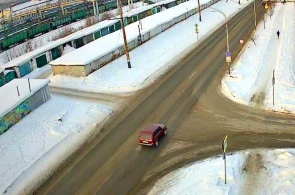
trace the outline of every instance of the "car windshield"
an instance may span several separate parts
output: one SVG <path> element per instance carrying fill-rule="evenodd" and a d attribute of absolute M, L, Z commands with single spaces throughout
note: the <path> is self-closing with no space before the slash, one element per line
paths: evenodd
<path fill-rule="evenodd" d="M 151 134 L 144 133 L 140 133 L 140 136 L 139 137 L 143 139 L 151 139 Z"/>

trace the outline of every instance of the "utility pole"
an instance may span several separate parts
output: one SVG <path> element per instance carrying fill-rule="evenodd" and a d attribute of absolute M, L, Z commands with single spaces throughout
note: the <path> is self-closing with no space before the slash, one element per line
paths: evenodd
<path fill-rule="evenodd" d="M 273 106 L 274 104 L 274 95 L 275 97 L 274 92 L 275 78 L 275 70 L 273 70 L 273 76 L 272 80 L 273 90 Z"/>
<path fill-rule="evenodd" d="M 256 18 L 256 7 L 255 0 L 253 1 L 254 3 L 254 11 L 255 25 L 255 32 L 256 30 L 257 23 Z"/>
<path fill-rule="evenodd" d="M 120 17 L 121 23 L 123 34 L 124 44 L 126 55 L 127 60 L 128 68 L 131 68 L 130 56 L 129 55 L 128 45 L 127 41 L 126 36 L 124 25 L 123 17 L 122 8 L 121 0 L 118 0 L 119 7 L 120 11 Z"/>
<path fill-rule="evenodd" d="M 199 21 L 201 21 L 201 13 L 200 4 L 200 0 L 198 0 L 198 7 L 199 17 Z"/>

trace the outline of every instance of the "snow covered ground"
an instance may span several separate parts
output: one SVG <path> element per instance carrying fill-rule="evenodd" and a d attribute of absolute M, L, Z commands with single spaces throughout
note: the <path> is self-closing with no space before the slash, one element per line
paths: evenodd
<path fill-rule="evenodd" d="M 290 112 L 294 113 L 295 109 L 295 34 L 295 26 L 294 19 L 295 17 L 294 4 L 290 3 L 286 4 L 277 4 L 272 18 L 266 17 L 265 30 L 263 22 L 258 26 L 256 34 L 257 34 L 256 45 L 250 40 L 246 45 L 245 49 L 235 61 L 233 65 L 231 76 L 227 75 L 222 79 L 222 89 L 225 94 L 234 101 L 245 104 L 283 112 Z M 295 194 L 295 149 L 277 149 L 275 150 L 252 150 L 244 152 L 240 152 L 227 157 L 227 185 L 224 184 L 224 166 L 222 158 L 212 158 L 174 171 L 160 179 L 149 193 L 149 195 L 158 194 L 214 194 L 287 194 Z M 272 84 L 273 70 L 275 70 L 275 105 L 273 105 L 272 94 Z M 279 29 L 281 33 L 279 40 L 276 33 Z M 262 99 L 257 98 L 263 95 Z"/>
<path fill-rule="evenodd" d="M 37 178 L 41 179 L 48 173 L 44 171 L 44 166 L 49 171 L 54 167 L 58 166 L 60 162 L 75 150 L 79 145 L 87 140 L 92 135 L 98 133 L 99 126 L 109 117 L 112 112 L 112 107 L 95 102 L 84 101 L 80 99 L 67 98 L 62 96 L 52 95 L 50 99 L 12 127 L 5 133 L 0 136 L 0 193 L 2 194 L 8 186 L 19 181 L 26 181 L 27 186 L 32 186 L 32 182 Z M 12 191 L 8 189 L 8 194 L 17 194 L 15 187 Z M 34 164 L 34 168 L 29 168 Z M 19 182 L 23 185 L 23 182 Z"/>
<path fill-rule="evenodd" d="M 50 170 L 56 161 L 62 159 L 64 152 L 72 151 L 77 144 L 92 134 L 91 130 L 112 113 L 113 108 L 97 103 L 73 99 L 53 95 L 50 100 L 14 126 L 0 137 L 0 184 L 0 192 L 3 193 L 9 185 L 13 184 L 6 193 L 16 193 L 25 186 L 24 180 L 28 184 L 48 166 Z M 173 65 L 171 61 L 176 55 L 184 55 L 191 50 L 191 46 L 198 43 L 194 25 L 198 23 L 200 31 L 199 40 L 203 39 L 218 26 L 223 24 L 223 16 L 208 9 L 202 11 L 202 22 L 198 22 L 198 14 L 178 24 L 139 47 L 130 52 L 132 68 L 128 70 L 125 55 L 84 78 L 78 78 L 63 76 L 51 76 L 51 85 L 88 91 L 115 93 L 125 92 L 137 90 L 152 82 L 166 70 Z M 243 58 L 248 61 L 246 65 L 257 71 L 250 76 L 244 78 L 242 73 L 247 73 L 244 65 L 242 71 L 237 72 L 242 61 L 242 55 L 233 67 L 233 77 L 227 77 L 223 82 L 223 89 L 227 89 L 228 94 L 237 94 L 238 100 L 247 99 L 245 95 L 238 96 L 239 90 L 235 91 L 230 86 L 239 85 L 239 81 L 248 78 L 250 85 L 254 80 L 259 84 L 269 80 L 269 78 L 256 81 L 260 67 L 258 65 L 251 67 L 258 58 L 261 62 L 255 64 L 266 64 L 264 57 L 265 47 L 270 44 L 269 40 L 276 41 L 277 51 L 281 53 L 277 55 L 281 60 L 271 60 L 278 62 L 276 67 L 282 66 L 276 75 L 283 75 L 285 70 L 288 74 L 294 65 L 294 55 L 284 53 L 283 49 L 294 51 L 294 36 L 288 35 L 294 33 L 294 23 L 287 21 L 294 18 L 294 4 L 285 4 L 285 7 L 278 5 L 272 18 L 267 18 L 267 28 L 270 32 L 263 35 L 263 26 L 258 26 L 256 46 L 246 43 L 249 48 L 244 51 L 262 48 L 251 53 L 256 57 Z M 223 1 L 211 6 L 224 12 L 229 18 L 251 1 L 242 1 L 242 5 L 232 1 Z M 199 188 L 208 189 L 208 185 L 212 184 L 217 193 L 230 192 L 239 192 L 222 186 L 222 169 L 217 182 L 212 175 L 202 182 L 205 186 Z M 289 97 L 288 89 L 295 84 L 288 82 L 292 79 L 285 79 L 287 84 L 277 78 L 276 83 L 284 83 L 276 86 L 288 86 L 287 90 L 282 90 L 280 96 Z M 281 25 L 281 38 L 277 41 L 276 33 L 277 29 L 271 28 L 274 24 Z M 229 176 L 229 182 L 239 179 L 239 170 L 232 169 L 232 180 Z M 242 165 L 244 157 L 238 155 L 231 155 Z M 279 56 L 286 56 L 292 59 L 282 64 L 284 60 Z M 289 151 L 280 156 L 287 157 L 294 154 Z M 276 189 L 275 185 L 281 185 L 278 181 L 270 189 Z M 62 152 L 55 153 L 61 148 L 65 148 Z M 291 164 L 286 163 L 286 167 L 292 168 Z M 262 91 L 259 87 L 254 93 Z M 233 159 L 231 167 L 236 166 Z M 277 19 L 284 21 L 274 23 Z M 229 166 L 231 161 L 229 156 L 228 161 Z M 284 75 L 279 78 L 288 78 Z M 282 106 L 277 103 L 278 109 Z M 280 171 L 280 168 L 271 170 Z M 263 152 L 263 156 L 269 154 Z M 251 102 L 243 101 L 247 104 Z"/>
<path fill-rule="evenodd" d="M 113 61 L 102 68 L 85 77 L 80 78 L 63 75 L 57 75 L 50 78 L 51 82 L 51 86 L 89 91 L 111 93 L 121 92 L 121 93 L 133 91 L 143 88 L 151 82 L 155 80 L 168 69 L 176 64 L 170 63 L 176 61 L 175 56 L 180 57 L 190 51 L 197 42 L 197 35 L 195 32 L 195 25 L 197 22 L 200 30 L 199 36 L 199 40 L 210 34 L 218 26 L 223 24 L 224 20 L 223 16 L 219 13 L 214 12 L 210 9 L 206 9 L 202 11 L 202 22 L 199 22 L 198 15 L 193 16 L 165 31 L 159 35 L 153 38 L 141 46 L 131 51 L 130 54 L 132 68 L 128 69 L 125 55 Z M 157 24 L 164 20 L 157 17 L 165 17 L 166 14 L 171 17 L 178 15 L 185 10 L 189 10 L 196 7 L 195 1 L 189 1 L 142 20 L 143 29 L 145 30 L 154 28 Z M 219 9 L 225 13 L 228 18 L 232 16 L 251 2 L 244 0 L 240 6 L 237 2 L 230 1 L 226 2 L 224 1 L 216 3 L 212 7 Z M 116 44 L 123 42 L 122 33 L 117 32 L 96 41 L 113 42 Z M 137 23 L 126 26 L 126 32 L 137 31 Z M 82 56 L 80 58 L 87 58 L 87 52 Z M 207 0 L 201 0 L 201 4 L 209 1 Z M 88 49 L 92 49 L 90 45 Z M 110 77 L 110 71 L 112 74 Z"/>
<path fill-rule="evenodd" d="M 257 32 L 256 46 L 251 40 L 245 45 L 246 50 L 234 61 L 231 76 L 226 75 L 222 82 L 223 91 L 234 101 L 241 103 L 265 108 L 282 112 L 295 112 L 295 28 L 295 18 L 294 3 L 288 3 L 286 4 L 277 4 L 275 8 L 274 14 L 272 17 L 266 16 L 265 29 L 263 22 L 258 25 Z M 273 85 L 272 87 L 273 69 L 275 73 L 274 98 L 274 106 L 273 103 Z M 280 37 L 278 40 L 277 33 L 278 29 L 280 32 Z"/>
<path fill-rule="evenodd" d="M 193 195 L 201 194 L 205 195 L 244 194 L 257 194 L 261 195 L 282 194 L 290 195 L 295 193 L 295 149 L 281 149 L 269 150 L 257 149 L 255 150 L 251 150 L 241 151 L 237 153 L 227 155 L 226 159 L 227 171 L 227 184 L 225 184 L 224 165 L 224 161 L 222 157 L 215 157 L 199 162 L 187 166 L 174 171 L 161 178 L 151 190 L 148 194 L 151 195 L 178 195 L 182 194 Z"/>
<path fill-rule="evenodd" d="M 91 102 L 79 101 L 53 95 L 51 99 L 14 126 L 8 131 L 0 137 L 0 151 L 3 155 L 0 156 L 1 165 L 0 170 L 1 179 L 0 192 L 3 193 L 9 185 L 13 185 L 7 189 L 7 193 L 16 193 L 25 188 L 31 183 L 35 183 L 35 179 L 41 176 L 45 177 L 51 171 L 53 167 L 57 166 L 56 162 L 61 162 L 67 152 L 68 156 L 75 148 L 81 140 L 87 140 L 87 136 L 91 135 L 91 130 L 105 118 L 109 117 L 114 108 Z M 111 63 L 93 74 L 99 75 L 100 81 L 94 77 L 91 85 L 95 83 L 104 89 L 105 92 L 120 92 L 126 90 L 125 85 L 129 87 L 129 83 L 125 84 L 123 81 L 129 81 L 133 72 L 136 76 L 131 79 L 133 84 L 137 88 L 143 83 L 142 76 L 146 79 L 157 70 L 170 68 L 165 64 L 176 55 L 180 53 L 192 44 L 196 43 L 196 38 L 194 26 L 197 16 L 193 16 L 187 20 L 166 31 L 164 35 L 160 35 L 131 52 L 132 63 L 133 67 L 128 74 L 124 78 L 124 74 L 127 70 L 125 56 Z M 201 30 L 200 37 L 205 35 L 209 31 L 214 29 L 216 25 L 222 24 L 223 18 L 219 15 L 207 10 L 203 12 L 204 18 L 200 25 Z M 214 6 L 220 6 L 225 11 L 228 16 L 232 15 L 238 11 L 241 6 L 233 2 L 228 2 L 232 5 L 230 9 L 226 10 L 226 2 L 221 2 Z M 181 38 L 178 42 L 171 42 L 167 37 L 171 36 L 170 39 L 175 39 L 182 28 L 189 29 L 188 32 L 182 31 L 186 36 Z M 163 41 L 160 49 L 162 49 L 159 57 L 159 49 L 153 51 L 149 48 L 158 48 L 154 46 Z M 80 83 L 77 88 L 90 86 L 86 83 Z M 57 120 L 64 115 L 62 121 Z M 46 171 L 44 171 L 45 167 L 51 167 Z M 66 84 L 73 81 L 65 80 Z M 43 69 L 37 72 L 43 74 Z M 28 142 L 28 147 L 22 147 Z M 142 56 L 147 62 L 143 63 Z M 58 157 L 54 156 L 58 150 Z M 117 74 L 122 75 L 116 79 Z M 136 54 L 141 54 L 135 59 Z M 35 70 L 32 74 L 37 75 Z M 181 46 L 179 51 L 177 45 Z M 161 47 L 166 44 L 168 47 Z M 179 44 L 181 41 L 184 45 Z M 143 53 L 148 54 L 146 57 Z M 160 71 L 159 75 L 164 71 Z M 153 77 L 152 81 L 157 77 Z M 34 142 L 29 140 L 37 140 Z M 72 84 L 77 86 L 77 83 Z M 128 75 L 130 78 L 126 79 Z"/>

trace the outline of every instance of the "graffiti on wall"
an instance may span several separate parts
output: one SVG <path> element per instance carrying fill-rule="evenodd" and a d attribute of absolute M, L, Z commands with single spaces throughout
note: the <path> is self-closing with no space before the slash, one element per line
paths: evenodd
<path fill-rule="evenodd" d="M 4 116 L 0 118 L 0 134 L 4 133 L 5 131 L 15 124 L 24 117 L 30 113 L 30 110 L 29 105 L 27 100 L 23 102 L 14 109 L 12 110 Z"/>

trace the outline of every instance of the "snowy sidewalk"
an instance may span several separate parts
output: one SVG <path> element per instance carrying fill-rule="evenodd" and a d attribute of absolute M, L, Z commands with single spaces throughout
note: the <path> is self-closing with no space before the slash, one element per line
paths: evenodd
<path fill-rule="evenodd" d="M 262 21 L 257 27 L 256 35 L 257 33 L 256 46 L 251 40 L 247 42 L 245 46 L 247 48 L 239 58 L 237 58 L 233 64 L 232 76 L 225 75 L 225 77 L 222 81 L 223 92 L 234 101 L 244 104 L 257 106 L 263 108 L 284 112 L 295 112 L 295 48 L 295 24 L 294 20 L 295 16 L 295 8 L 293 3 L 280 4 L 280 3 L 276 5 L 273 16 L 271 18 L 267 15 L 265 16 L 266 22 L 266 29 L 264 29 Z M 275 70 L 275 97 L 274 99 L 275 105 L 273 105 L 273 89 L 272 84 L 273 70 Z M 279 40 L 276 33 L 279 29 L 281 33 Z"/>
<path fill-rule="evenodd" d="M 273 71 L 279 68 L 281 57 L 283 40 L 285 36 L 280 35 L 280 39 L 277 39 L 277 31 L 279 30 L 284 33 L 285 29 L 286 11 L 286 6 L 282 6 L 278 5 L 280 9 L 277 10 L 276 13 L 274 23 L 270 31 L 269 26 L 265 26 L 268 33 L 266 36 L 258 37 L 258 39 L 264 39 L 268 41 L 268 44 L 263 49 L 265 50 L 261 52 L 261 60 L 259 66 L 258 64 L 259 70 L 254 85 L 253 94 L 254 92 L 254 97 L 252 101 L 256 104 L 260 104 L 264 101 L 265 95 L 270 88 L 272 87 L 272 83 Z M 276 21 L 283 21 L 281 22 L 275 22 Z"/>

